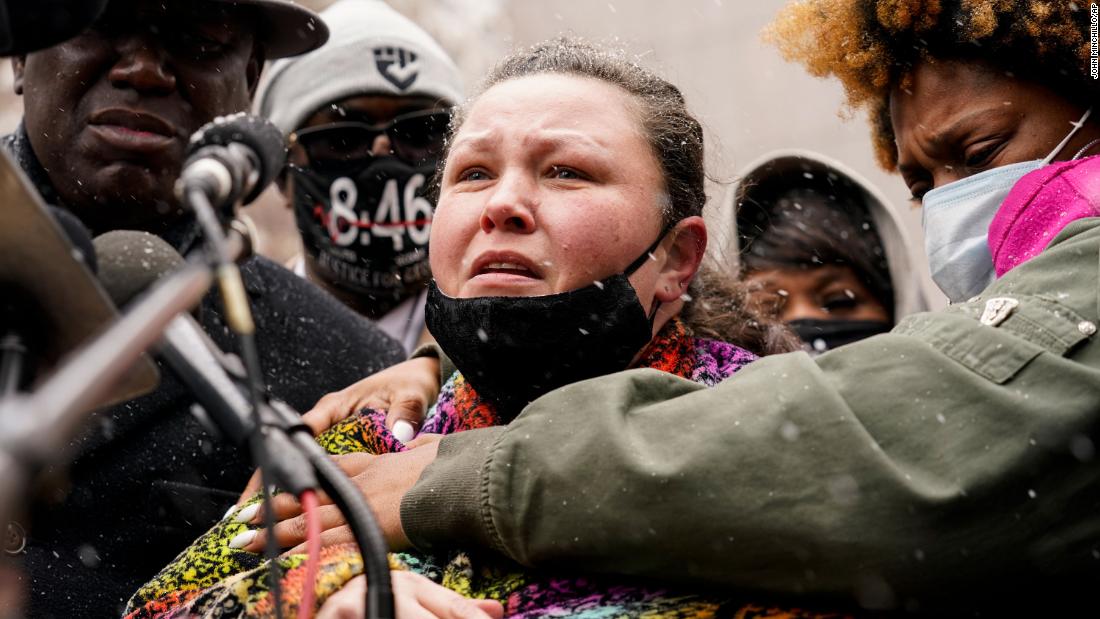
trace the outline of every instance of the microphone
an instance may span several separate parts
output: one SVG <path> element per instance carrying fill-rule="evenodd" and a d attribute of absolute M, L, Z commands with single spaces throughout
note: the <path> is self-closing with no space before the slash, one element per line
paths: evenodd
<path fill-rule="evenodd" d="M 160 348 L 161 357 L 201 403 L 201 409 L 230 440 L 239 445 L 248 444 L 253 450 L 253 458 L 269 471 L 276 484 L 296 495 L 307 489 L 321 487 L 346 516 L 364 560 L 364 568 L 372 585 L 366 592 L 368 617 L 394 617 L 392 585 L 387 559 L 387 546 L 371 509 L 358 489 L 315 440 L 296 412 L 283 403 L 265 396 L 254 401 L 258 410 L 253 411 L 246 386 L 242 384 L 244 369 L 236 359 L 223 353 L 189 315 L 174 318 L 166 330 Z M 94 242 L 100 258 L 100 277 L 116 302 L 125 306 L 141 287 L 134 280 L 152 284 L 169 271 L 177 270 L 185 261 L 175 250 L 159 237 L 144 232 L 114 231 L 97 237 Z M 133 256 L 141 256 L 140 263 L 133 262 Z"/>
<path fill-rule="evenodd" d="M 245 445 L 257 430 L 257 419 L 240 381 L 245 371 L 236 358 L 221 351 L 192 316 L 184 314 L 173 319 L 166 328 L 159 349 L 160 356 L 201 405 L 201 410 L 193 410 L 211 430 L 220 432 L 236 445 Z M 99 279 L 117 306 L 124 307 L 167 274 L 179 271 L 186 263 L 185 259 L 160 237 L 140 231 L 112 231 L 95 238 L 94 243 L 101 264 Z M 280 458 L 271 464 L 280 482 L 296 493 L 318 485 L 308 462 L 292 453 L 283 454 L 288 444 L 278 451 Z M 288 417 L 277 411 L 262 411 L 259 421 L 290 431 L 300 430 L 312 436 L 296 413 Z"/>
<path fill-rule="evenodd" d="M 109 0 L 36 0 L 32 2 L 25 0 L 0 0 L 0 56 L 17 56 L 52 46 L 75 36 L 93 24 L 106 8 Z"/>
<path fill-rule="evenodd" d="M 129 305 L 143 292 L 164 276 L 182 268 L 187 262 L 166 241 L 150 233 L 124 230 L 106 232 L 91 241 L 101 267 L 96 277 L 117 308 L 124 308 Z"/>
<path fill-rule="evenodd" d="M 219 428 L 238 446 L 245 442 L 253 426 L 249 402 L 224 369 L 234 363 L 209 338 L 198 323 L 190 315 L 180 315 L 168 325 L 160 346 L 161 356 L 173 371 L 217 420 Z M 94 244 L 102 265 L 99 278 L 108 294 L 119 307 L 126 307 L 132 300 L 166 274 L 176 271 L 186 263 L 183 257 L 161 238 L 145 232 L 121 230 L 105 233 L 95 239 Z"/>
<path fill-rule="evenodd" d="M 231 214 L 238 202 L 253 200 L 285 165 L 287 151 L 282 132 L 269 121 L 242 113 L 219 117 L 198 130 L 192 137 L 188 150 L 188 157 L 176 186 L 178 197 L 194 214 L 203 233 L 222 297 L 227 325 L 237 338 L 248 381 L 250 399 L 259 406 L 263 390 L 262 371 L 254 337 L 255 325 L 239 268 L 233 261 L 232 248 L 223 228 L 225 211 Z M 219 219 L 219 208 L 224 216 Z"/>
<path fill-rule="evenodd" d="M 220 117 L 205 125 L 193 134 L 187 151 L 188 155 L 176 190 L 185 203 L 191 190 L 200 190 L 214 207 L 223 209 L 241 202 L 247 204 L 256 198 L 284 167 L 287 153 L 285 139 L 281 131 L 266 119 L 242 113 Z"/>

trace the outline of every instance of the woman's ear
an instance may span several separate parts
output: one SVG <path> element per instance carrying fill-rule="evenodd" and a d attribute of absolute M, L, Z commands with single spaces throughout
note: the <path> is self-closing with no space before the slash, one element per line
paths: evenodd
<path fill-rule="evenodd" d="M 669 303 L 677 300 L 685 293 L 700 268 L 707 246 L 707 229 L 703 218 L 698 215 L 681 220 L 668 235 L 672 238 L 656 284 L 655 296 L 661 303 Z"/>

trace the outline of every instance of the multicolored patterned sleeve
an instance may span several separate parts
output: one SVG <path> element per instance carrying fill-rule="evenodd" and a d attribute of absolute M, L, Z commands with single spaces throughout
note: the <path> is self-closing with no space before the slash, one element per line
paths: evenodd
<path fill-rule="evenodd" d="M 230 510 L 225 517 L 180 554 L 149 582 L 140 588 L 127 603 L 126 618 L 217 617 L 262 617 L 274 613 L 270 599 L 269 566 L 259 554 L 229 547 L 236 536 L 259 526 L 235 520 L 244 509 L 261 501 L 258 495 Z M 377 454 L 402 451 L 406 448 L 385 426 L 385 412 L 365 409 L 340 422 L 318 437 L 319 444 L 332 454 L 366 453 Z M 321 572 L 317 585 L 318 606 L 329 595 L 362 571 L 361 559 L 354 544 L 323 548 Z M 304 554 L 281 556 L 283 607 L 295 606 L 301 595 Z M 425 569 L 422 562 L 414 560 L 406 562 L 395 557 L 390 560 L 395 569 Z"/>

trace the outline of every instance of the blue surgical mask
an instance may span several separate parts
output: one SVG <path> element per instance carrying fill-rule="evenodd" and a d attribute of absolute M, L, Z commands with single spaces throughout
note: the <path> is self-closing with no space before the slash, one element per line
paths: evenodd
<path fill-rule="evenodd" d="M 963 302 L 979 294 L 995 280 L 995 270 L 988 244 L 989 226 L 1002 203 L 1014 185 L 1024 176 L 1052 162 L 1091 115 L 1091 107 L 1067 135 L 1045 159 L 1017 163 L 988 170 L 929 191 L 922 199 L 922 225 L 925 237 L 925 247 L 933 280 L 953 304 Z"/>

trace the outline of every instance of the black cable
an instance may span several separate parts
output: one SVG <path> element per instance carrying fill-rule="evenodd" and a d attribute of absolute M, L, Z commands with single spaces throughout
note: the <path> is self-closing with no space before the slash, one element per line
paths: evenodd
<path fill-rule="evenodd" d="M 229 253 L 229 247 L 221 224 L 205 192 L 197 188 L 191 188 L 185 196 L 201 228 L 221 294 L 227 324 L 237 340 L 245 370 L 250 411 L 256 431 L 250 438 L 250 448 L 255 462 L 260 470 L 264 504 L 270 506 L 272 480 L 271 476 L 270 457 L 265 442 L 265 430 L 260 409 L 265 391 L 263 376 L 254 337 L 254 324 L 248 300 L 239 269 Z M 275 600 L 275 618 L 282 619 L 281 572 L 278 561 L 279 550 L 274 531 L 275 521 L 270 509 L 264 509 L 267 534 L 265 554 L 269 562 L 270 588 Z"/>
<path fill-rule="evenodd" d="M 255 411 L 258 404 L 263 401 L 263 396 L 266 392 L 266 387 L 263 383 L 262 374 L 258 351 L 253 333 L 239 333 L 237 338 L 245 371 L 245 376 L 250 400 L 253 404 Z M 257 411 L 257 421 L 259 416 Z"/>
<path fill-rule="evenodd" d="M 195 214 L 197 222 L 202 230 L 205 244 L 208 249 L 211 263 L 218 268 L 231 261 L 221 224 L 205 192 L 197 188 L 193 188 L 186 192 L 187 202 Z"/>
<path fill-rule="evenodd" d="M 264 523 L 267 533 L 265 544 L 265 557 L 269 563 L 268 577 L 270 590 L 275 601 L 275 615 L 277 619 L 281 619 L 282 613 L 281 569 L 278 564 L 279 548 L 274 532 L 276 523 L 274 513 L 270 508 L 272 495 L 271 490 L 273 483 L 268 465 L 268 455 L 263 444 L 262 431 L 255 433 L 250 437 L 251 449 L 254 461 L 258 465 L 261 478 Z"/>
<path fill-rule="evenodd" d="M 371 509 L 355 485 L 306 431 L 292 431 L 289 436 L 305 455 L 317 473 L 321 488 L 326 491 L 345 516 L 356 540 L 369 584 L 366 593 L 367 617 L 382 619 L 395 619 L 395 612 L 392 582 L 387 558 L 388 546 Z M 222 293 L 230 328 L 237 336 L 245 369 L 255 428 L 265 428 L 260 408 L 266 390 L 253 335 L 254 326 L 239 270 L 229 255 L 227 244 L 212 206 L 203 191 L 194 189 L 186 194 L 205 234 Z M 268 538 L 267 552 L 269 556 L 276 617 L 281 619 L 281 599 L 278 582 L 279 572 L 276 558 L 271 558 L 271 547 L 275 543 L 273 516 L 264 509 Z M 272 454 L 266 450 L 265 430 L 261 429 L 251 439 L 253 455 L 260 467 L 262 478 L 268 473 L 266 461 Z M 293 414 L 285 422 L 286 429 L 300 426 L 300 420 Z M 269 480 L 263 478 L 264 502 L 269 501 Z M 277 414 L 286 414 L 286 410 L 274 406 Z M 271 431 L 280 432 L 280 428 L 272 427 Z"/>

